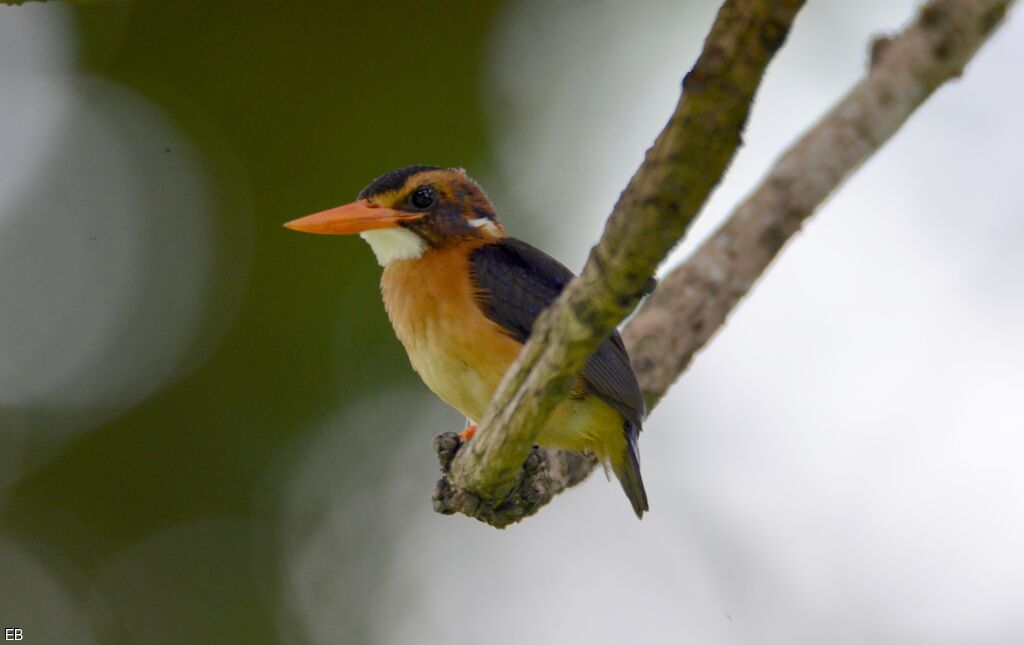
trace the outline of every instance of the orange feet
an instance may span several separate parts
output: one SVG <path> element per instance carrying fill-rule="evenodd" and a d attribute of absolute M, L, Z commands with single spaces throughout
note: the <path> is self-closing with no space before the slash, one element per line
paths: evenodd
<path fill-rule="evenodd" d="M 463 442 L 470 440 L 474 435 L 477 429 L 477 424 L 473 424 L 468 426 L 458 435 L 460 440 Z"/>

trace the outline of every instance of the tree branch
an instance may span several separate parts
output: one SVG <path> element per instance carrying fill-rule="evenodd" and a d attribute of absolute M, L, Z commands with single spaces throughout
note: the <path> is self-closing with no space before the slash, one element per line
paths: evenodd
<path fill-rule="evenodd" d="M 695 66 L 684 79 L 682 96 L 672 117 L 616 204 L 599 244 L 592 251 L 582 273 L 538 319 L 530 337 L 496 393 L 474 439 L 456 457 L 450 468 L 455 488 L 470 491 L 492 508 L 503 500 L 522 478 L 523 464 L 542 425 L 555 406 L 565 398 L 589 356 L 638 303 L 651 275 L 682 235 L 722 175 L 737 147 L 753 96 L 768 63 L 782 43 L 803 0 L 725 0 Z"/>
<path fill-rule="evenodd" d="M 881 147 L 938 87 L 961 74 L 966 64 L 1001 22 L 1013 0 L 933 0 L 922 7 L 915 21 L 894 37 L 874 40 L 869 72 L 817 124 L 779 158 L 759 186 L 688 260 L 668 274 L 623 332 L 648 407 L 653 407 L 714 333 L 807 217 L 866 159 Z M 461 512 L 501 528 L 535 512 L 560 491 L 583 480 L 596 463 L 592 459 L 558 451 L 535 448 L 525 473 L 518 471 L 514 489 L 497 504 L 482 502 L 475 491 L 496 489 L 471 487 L 486 477 L 490 450 L 471 451 L 466 465 L 479 471 L 474 479 L 456 470 L 454 480 L 446 474 L 435 492 L 435 509 L 443 513 Z M 580 306 L 575 292 L 559 301 L 562 311 L 546 317 L 543 338 L 517 366 L 533 366 L 543 359 L 546 367 L 572 350 L 555 348 L 580 342 L 578 338 L 603 338 L 604 325 L 628 305 L 604 308 L 599 316 Z M 513 407 L 528 400 L 532 409 L 551 409 L 562 390 L 545 389 L 512 368 L 505 385 L 519 385 L 516 396 L 495 397 Z M 615 256 L 601 249 L 608 243 L 612 222 L 588 263 L 610 275 L 622 263 L 633 269 L 651 259 L 649 254 L 635 264 L 632 247 L 619 247 Z M 675 177 L 658 177 L 663 184 L 647 185 L 643 188 L 668 200 L 680 190 Z M 617 206 L 613 221 L 664 138 L 664 132 Z M 488 415 L 491 433 L 513 425 L 511 410 L 502 415 Z M 629 290 L 637 284 L 629 277 L 596 292 L 603 299 L 621 283 Z M 642 235 L 655 239 L 666 236 L 661 228 L 642 228 Z M 567 360 L 560 364 L 578 364 L 576 374 L 584 362 Z M 586 269 L 583 281 L 596 279 Z M 576 306 L 584 313 L 570 316 Z M 720 26 L 717 21 L 708 45 Z M 674 116 L 666 132 L 678 121 Z M 508 467 L 498 471 L 506 478 Z M 442 471 L 449 471 L 442 458 Z M 552 322 L 564 326 L 551 329 Z"/>
<path fill-rule="evenodd" d="M 776 162 L 759 186 L 689 259 L 665 277 L 623 334 L 646 400 L 654 406 L 734 308 L 802 224 L 839 184 L 885 143 L 909 117 L 940 85 L 960 75 L 965 65 L 1002 20 L 1012 0 L 934 0 L 923 7 L 914 22 L 896 37 L 876 39 L 871 47 L 872 57 L 868 75 L 854 86 L 824 118 L 792 146 Z"/>

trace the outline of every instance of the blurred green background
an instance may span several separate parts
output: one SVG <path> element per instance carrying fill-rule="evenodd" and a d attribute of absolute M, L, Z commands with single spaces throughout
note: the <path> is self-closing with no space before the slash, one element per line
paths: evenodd
<path fill-rule="evenodd" d="M 110 2 L 0 8 L 0 20 L 13 20 L 13 11 L 70 15 L 74 65 L 66 80 L 97 76 L 129 89 L 159 109 L 198 151 L 210 217 L 201 224 L 211 258 L 189 295 L 208 303 L 183 348 L 181 364 L 155 392 L 69 440 L 54 427 L 76 410 L 4 408 L 0 424 L 34 434 L 24 452 L 21 475 L 7 493 L 0 527 L 45 563 L 87 581 L 126 548 L 164 530 L 201 519 L 218 527 L 195 543 L 170 541 L 124 572 L 171 588 L 136 591 L 158 602 L 163 642 L 278 642 L 279 566 L 274 531 L 279 519 L 280 469 L 325 414 L 398 381 L 412 384 L 415 378 L 379 304 L 378 266 L 363 243 L 300 236 L 280 228 L 285 220 L 348 201 L 379 172 L 416 162 L 480 166 L 488 157 L 479 83 L 498 2 L 475 2 L 448 9 L 422 2 L 361 3 L 195 2 Z M 156 642 L 155 627 L 128 613 L 124 591 L 115 587 L 91 599 L 103 611 L 96 642 Z M 372 450 L 342 452 L 333 467 L 343 472 L 352 463 L 385 459 L 392 426 L 372 423 L 366 427 L 338 427 L 337 433 L 372 433 Z M 155 156 L 183 153 L 157 130 L 133 146 Z M 146 329 L 126 329 L 119 343 L 146 344 Z M 178 218 L 171 193 L 156 217 Z M 95 164 L 94 151 L 68 146 L 68 153 Z M 410 493 L 411 504 L 428 504 L 429 486 Z M 178 240 L 169 253 L 189 256 L 191 239 Z M 147 218 L 154 206 L 139 200 L 136 217 Z M 159 292 L 163 279 L 156 275 L 141 287 Z M 161 580 L 159 569 L 180 567 L 186 571 Z M 97 224 L 89 238 L 118 234 Z M 36 621 L 25 625 L 29 636 L 45 629 Z M 87 213 L 63 212 L 57 218 L 87 217 Z M 95 191 L 119 191 L 113 180 Z"/>

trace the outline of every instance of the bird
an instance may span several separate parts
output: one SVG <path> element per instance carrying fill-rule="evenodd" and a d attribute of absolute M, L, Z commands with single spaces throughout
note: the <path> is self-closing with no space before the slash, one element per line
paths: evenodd
<path fill-rule="evenodd" d="M 506 233 L 486 192 L 461 169 L 430 165 L 413 165 L 386 172 L 363 189 L 354 202 L 284 223 L 284 227 L 301 232 L 334 235 L 359 234 L 369 245 L 382 268 L 381 290 L 387 315 L 414 369 L 431 391 L 467 418 L 467 427 L 459 436 L 464 441 L 470 441 L 501 379 L 531 333 L 535 321 L 575 276 L 571 271 L 548 254 Z M 536 437 L 537 445 L 593 454 L 617 477 L 638 519 L 650 509 L 639 466 L 638 441 L 646 406 L 621 337 L 614 331 L 588 360 L 567 398 L 556 407 Z"/>

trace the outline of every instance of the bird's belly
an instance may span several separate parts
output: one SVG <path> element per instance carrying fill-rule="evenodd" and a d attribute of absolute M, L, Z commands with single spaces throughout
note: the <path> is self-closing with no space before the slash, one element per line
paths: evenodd
<path fill-rule="evenodd" d="M 427 347 L 411 349 L 408 353 L 413 367 L 430 390 L 447 403 L 475 422 L 481 419 L 500 378 L 500 374 L 494 379 L 494 370 L 478 364 L 474 366 L 459 356 L 460 352 L 454 351 L 443 343 L 427 341 Z"/>
<path fill-rule="evenodd" d="M 425 344 L 432 349 L 409 351 L 411 363 L 430 390 L 475 423 L 480 421 L 505 371 L 515 355 L 505 361 L 489 362 L 461 360 L 465 348 L 458 343 L 435 342 Z M 581 397 L 569 398 L 557 406 L 539 433 L 536 440 L 539 445 L 595 453 L 602 462 L 611 462 L 617 466 L 625 446 L 625 436 L 620 415 L 592 394 Z"/>

